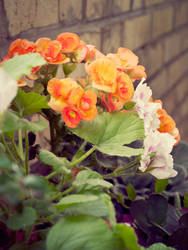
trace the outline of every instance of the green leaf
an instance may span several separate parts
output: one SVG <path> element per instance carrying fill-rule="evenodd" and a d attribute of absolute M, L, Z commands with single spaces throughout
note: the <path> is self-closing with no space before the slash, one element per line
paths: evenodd
<path fill-rule="evenodd" d="M 112 184 L 108 182 L 103 180 L 101 175 L 94 171 L 88 170 L 83 170 L 78 173 L 74 182 L 73 181 L 73 186 L 75 186 L 78 193 L 89 192 L 96 192 L 100 191 L 104 188 L 110 188 L 113 186 Z"/>
<path fill-rule="evenodd" d="M 161 243 L 156 243 L 152 245 L 148 248 L 145 249 L 149 250 L 175 250 L 175 248 L 169 247 Z"/>
<path fill-rule="evenodd" d="M 136 196 L 135 190 L 134 187 L 130 184 L 129 183 L 126 187 L 127 194 L 130 200 L 133 200 L 131 201 L 135 200 Z"/>
<path fill-rule="evenodd" d="M 8 218 L 7 223 L 8 228 L 12 230 L 18 230 L 23 229 L 29 226 L 33 225 L 37 217 L 35 210 L 31 207 L 24 207 L 23 212 L 19 214 L 20 213 L 16 213 Z"/>
<path fill-rule="evenodd" d="M 105 201 L 108 211 L 108 215 L 110 223 L 110 224 L 112 227 L 112 228 L 116 226 L 116 221 L 115 210 L 112 202 L 110 196 L 104 193 L 101 195 Z"/>
<path fill-rule="evenodd" d="M 27 93 L 20 89 L 19 89 L 16 97 L 13 102 L 13 103 L 22 115 L 25 116 L 35 113 L 40 112 L 42 108 L 43 109 L 49 109 L 49 105 L 48 107 L 47 102 L 46 96 L 41 96 L 40 94 L 33 92 L 29 92 Z"/>
<path fill-rule="evenodd" d="M 69 165 L 69 161 L 66 158 L 62 157 L 58 157 L 54 154 L 53 153 L 48 151 L 49 150 L 40 150 L 39 155 L 39 159 L 44 163 L 48 165 L 53 167 L 55 171 L 59 170 L 59 172 L 63 171 L 66 174 L 70 174 L 71 172 L 70 170 L 65 167 Z"/>
<path fill-rule="evenodd" d="M 28 187 L 36 190 L 42 192 L 46 191 L 48 188 L 47 184 L 46 183 L 43 178 L 44 177 L 33 175 L 29 174 L 31 175 L 28 175 L 24 178 L 23 183 Z"/>
<path fill-rule="evenodd" d="M 73 195 L 69 195 L 63 198 L 55 205 L 59 211 L 61 211 L 66 208 L 69 207 L 73 206 L 77 204 L 85 203 L 99 199 L 97 198 L 99 197 L 95 195 L 79 194 L 71 194 Z"/>
<path fill-rule="evenodd" d="M 8 60 L 4 62 L 2 67 L 4 68 L 4 69 L 13 79 L 18 80 L 21 76 L 26 75 L 30 75 L 31 73 L 31 69 L 34 67 L 40 66 L 46 64 L 46 62 L 44 58 L 38 53 L 30 53 L 23 55 L 15 56 L 11 59 Z"/>
<path fill-rule="evenodd" d="M 158 193 L 162 193 L 166 188 L 168 184 L 168 179 L 156 179 L 155 184 L 155 192 Z"/>
<path fill-rule="evenodd" d="M 118 236 L 123 240 L 125 248 L 131 250 L 137 250 L 141 249 L 139 245 L 138 246 L 137 237 L 133 228 L 124 224 L 117 224 L 115 229 Z"/>
<path fill-rule="evenodd" d="M 125 156 L 129 157 L 135 155 L 141 154 L 143 151 L 143 149 L 136 149 L 126 146 L 122 146 L 125 144 L 129 144 L 134 141 L 140 139 L 144 139 L 144 127 L 143 120 L 139 118 L 136 114 L 130 113 L 132 114 L 126 114 L 117 112 L 115 113 L 103 113 L 98 115 L 95 120 L 89 122 L 83 122 L 76 128 L 71 130 L 72 132 L 89 142 L 95 145 L 98 150 L 102 152 L 110 155 Z"/>
<path fill-rule="evenodd" d="M 184 207 L 188 209 L 188 192 L 185 196 L 184 194 L 184 198 L 183 201 Z"/>
<path fill-rule="evenodd" d="M 66 215 L 89 215 L 99 217 L 104 217 L 108 218 L 109 216 L 109 211 L 108 211 L 106 203 L 103 197 L 101 196 L 99 196 L 97 200 L 86 202 L 88 203 L 80 203 L 70 207 L 64 209 L 63 212 Z"/>
<path fill-rule="evenodd" d="M 39 83 L 38 83 L 32 88 L 33 92 L 40 94 L 42 94 L 45 88 L 44 88 L 43 84 Z"/>
<path fill-rule="evenodd" d="M 124 250 L 124 248 L 122 240 L 117 238 L 115 234 L 110 230 L 107 224 L 103 219 L 92 216 L 87 216 L 81 215 L 83 216 L 70 216 L 62 219 L 54 226 L 53 226 L 48 235 L 47 240 L 47 250 L 106 250 L 104 249 L 112 250 Z"/>
<path fill-rule="evenodd" d="M 38 215 L 45 217 L 50 216 L 53 214 L 57 213 L 57 210 L 53 204 L 51 204 L 45 200 L 40 198 L 38 199 L 28 199 L 24 200 L 24 206 L 31 207 L 35 209 Z"/>
<path fill-rule="evenodd" d="M 4 153 L 0 152 L 0 168 L 2 169 L 6 169 L 4 170 L 9 169 L 11 169 L 12 165 L 12 163 L 9 159 L 8 157 L 7 159 L 7 157 Z"/>
<path fill-rule="evenodd" d="M 29 122 L 28 120 L 21 118 L 19 118 L 16 114 L 9 110 L 7 110 L 4 116 L 4 118 L 3 123 L 1 127 L 1 131 L 4 133 L 9 132 L 16 131 L 20 129 L 25 129 L 29 131 L 36 132 L 44 130 L 48 126 L 47 122 L 43 121 L 41 121 Z"/>

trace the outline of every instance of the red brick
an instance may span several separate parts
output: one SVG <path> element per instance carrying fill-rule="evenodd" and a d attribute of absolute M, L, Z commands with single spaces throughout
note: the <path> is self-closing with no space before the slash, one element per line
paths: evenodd
<path fill-rule="evenodd" d="M 171 87 L 185 72 L 187 72 L 188 53 L 188 52 L 183 55 L 177 60 L 173 63 L 169 65 L 168 70 L 168 81 Z"/>
<path fill-rule="evenodd" d="M 63 1 L 65 0 L 60 0 L 60 6 L 59 10 L 60 16 L 60 20 L 64 22 L 65 23 L 73 23 L 77 21 L 82 19 L 82 0 L 77 0 L 75 3 L 75 0 Z"/>
<path fill-rule="evenodd" d="M 173 20 L 173 9 L 170 5 L 169 7 L 165 8 L 164 7 L 156 10 L 153 14 L 153 23 L 152 32 L 152 36 L 154 39 L 160 36 L 161 35 L 166 33 L 172 30 Z"/>
<path fill-rule="evenodd" d="M 123 13 L 124 12 L 130 10 L 130 0 L 113 0 L 112 5 L 112 13 L 115 14 Z M 140 0 L 136 0 L 138 1 Z"/>
<path fill-rule="evenodd" d="M 136 49 L 140 47 L 146 43 L 149 42 L 150 38 L 150 25 L 151 19 L 150 14 L 146 14 L 146 15 L 141 16 L 129 19 L 130 20 L 125 21 L 124 41 L 124 47 L 126 47 L 130 49 Z"/>
<path fill-rule="evenodd" d="M 176 26 L 180 26 L 186 23 L 188 23 L 188 2 L 186 2 L 180 3 L 180 0 L 176 6 L 175 11 L 176 9 Z"/>
<path fill-rule="evenodd" d="M 112 26 L 108 26 L 103 29 L 102 32 L 103 39 L 102 44 L 102 52 L 106 54 L 107 53 L 112 53 L 116 52 L 119 47 L 120 47 L 121 43 L 121 35 L 122 27 L 121 23 L 117 23 Z"/>
<path fill-rule="evenodd" d="M 180 53 L 181 49 L 181 36 L 180 32 L 176 32 L 171 35 L 167 36 L 164 41 L 164 61 L 167 62 L 169 61 Z"/>
<path fill-rule="evenodd" d="M 167 72 L 165 69 L 163 70 L 151 81 L 150 85 L 153 92 L 153 95 L 154 99 L 158 99 L 161 98 L 161 97 L 168 89 L 169 88 L 167 78 Z"/>
<path fill-rule="evenodd" d="M 163 63 L 163 56 L 164 52 L 163 51 L 163 47 L 161 43 L 154 43 L 150 45 L 149 45 L 144 48 L 139 50 L 137 54 L 138 57 L 139 55 L 139 64 L 144 65 L 146 69 L 146 72 L 148 76 L 149 77 L 162 67 Z"/>

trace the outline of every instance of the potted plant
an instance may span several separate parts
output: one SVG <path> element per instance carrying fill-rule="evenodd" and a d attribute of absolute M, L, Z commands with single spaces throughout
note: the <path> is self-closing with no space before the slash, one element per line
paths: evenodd
<path fill-rule="evenodd" d="M 186 249 L 187 237 L 182 238 L 182 234 L 188 235 L 187 212 L 188 202 L 186 178 L 187 170 L 182 165 L 186 160 L 186 156 L 177 157 L 182 152 L 181 147 L 187 148 L 186 144 L 181 143 L 176 147 L 180 140 L 179 131 L 173 119 L 162 107 L 162 101 L 152 99 L 152 91 L 145 81 L 146 77 L 145 68 L 138 64 L 138 57 L 127 48 L 119 48 L 117 53 L 104 55 L 93 46 L 81 41 L 78 35 L 71 33 L 61 33 L 55 41 L 48 38 L 40 38 L 35 43 L 27 40 L 19 39 L 12 42 L 6 55 L 1 62 L 0 73 L 1 94 L 0 105 L 0 134 L 1 138 L 0 149 L 0 205 L 1 249 L 43 249 L 82 250 L 159 249 Z M 71 74 L 76 68 L 78 64 L 84 67 L 86 74 L 81 78 L 72 78 Z M 47 129 L 47 134 L 40 132 Z M 172 150 L 174 155 L 173 163 Z"/>

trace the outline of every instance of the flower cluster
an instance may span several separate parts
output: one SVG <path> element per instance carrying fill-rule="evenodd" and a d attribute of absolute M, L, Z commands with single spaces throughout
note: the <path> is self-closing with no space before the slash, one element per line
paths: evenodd
<path fill-rule="evenodd" d="M 63 119 L 68 127 L 73 128 L 77 127 L 81 120 L 90 121 L 96 117 L 97 113 L 96 102 L 97 104 L 97 97 L 95 93 L 91 90 L 85 90 L 74 80 L 70 78 L 65 78 L 61 80 L 56 78 L 52 78 L 48 83 L 47 89 L 51 97 L 50 101 L 48 104 L 51 108 L 58 112 L 62 112 Z"/>
<path fill-rule="evenodd" d="M 152 101 L 152 92 L 150 88 L 145 84 L 141 81 L 136 89 L 133 99 L 135 102 L 135 108 L 137 112 L 140 117 L 144 122 L 145 133 L 146 137 L 144 141 L 144 152 L 141 158 L 139 170 L 143 172 L 149 171 L 151 174 L 160 179 L 174 177 L 177 173 L 173 168 L 173 159 L 170 153 L 174 145 L 178 144 L 180 140 L 180 136 L 179 131 L 176 127 L 175 123 L 171 116 L 162 108 L 162 103 L 160 100 Z"/>
<path fill-rule="evenodd" d="M 69 63 L 84 63 L 86 73 L 86 77 L 81 79 L 73 79 L 66 73 L 62 79 L 52 78 L 48 82 L 46 87 L 50 97 L 49 106 L 57 112 L 61 113 L 63 120 L 68 127 L 75 128 L 79 125 L 80 121 L 83 120 L 88 122 L 94 120 L 99 112 L 110 112 L 119 111 L 124 113 L 133 112 L 137 112 L 138 116 L 144 121 L 145 136 L 144 145 L 144 152 L 141 158 L 140 172 L 149 171 L 159 179 L 161 171 L 166 172 L 166 177 L 174 176 L 175 172 L 172 168 L 172 159 L 170 155 L 173 146 L 179 142 L 180 138 L 179 132 L 173 119 L 162 107 L 162 102 L 159 100 L 152 101 L 152 92 L 149 86 L 144 82 L 147 77 L 144 66 L 139 65 L 139 59 L 133 52 L 126 48 L 119 48 L 116 53 L 112 53 L 105 55 L 98 50 L 93 45 L 89 45 L 82 41 L 78 35 L 73 33 L 63 33 L 57 36 L 56 41 L 49 38 L 41 38 L 34 42 L 26 40 L 18 39 L 11 43 L 8 53 L 1 63 L 17 55 L 21 55 L 29 53 L 34 53 L 38 52 L 46 60 L 48 64 L 66 64 L 69 69 Z M 41 67 L 32 68 L 30 79 L 35 79 L 35 73 Z M 141 80 L 136 89 L 134 85 L 135 80 Z M 125 104 L 131 103 L 130 106 Z M 166 151 L 162 149 L 166 147 Z"/>

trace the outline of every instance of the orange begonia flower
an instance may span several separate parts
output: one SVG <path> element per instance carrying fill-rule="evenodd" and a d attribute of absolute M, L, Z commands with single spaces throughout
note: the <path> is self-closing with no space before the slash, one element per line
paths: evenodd
<path fill-rule="evenodd" d="M 108 112 L 118 111 L 118 110 L 122 109 L 124 103 L 118 98 L 111 93 L 108 95 Z"/>
<path fill-rule="evenodd" d="M 77 50 L 80 44 L 80 39 L 78 35 L 74 33 L 62 33 L 60 34 L 59 34 L 56 40 L 60 42 L 62 46 L 62 52 L 65 53 L 71 53 Z"/>
<path fill-rule="evenodd" d="M 138 57 L 130 50 L 126 48 L 119 48 L 117 54 L 108 54 L 107 57 L 108 58 L 113 61 L 119 71 L 126 71 L 129 75 L 132 80 L 139 80 L 147 77 L 144 66 L 140 65 L 136 65 L 138 64 Z"/>
<path fill-rule="evenodd" d="M 130 50 L 126 48 L 119 48 L 117 54 L 118 58 L 119 57 L 121 61 L 121 66 L 124 67 L 128 68 L 132 68 L 136 66 L 137 66 L 138 62 L 138 57 Z"/>
<path fill-rule="evenodd" d="M 47 91 L 55 98 L 63 97 L 61 99 L 68 100 L 70 94 L 74 87 L 75 88 L 81 88 L 81 87 L 77 82 L 70 78 L 61 79 L 61 80 L 56 78 L 52 78 L 48 83 L 47 87 Z"/>
<path fill-rule="evenodd" d="M 123 103 L 119 100 L 118 100 L 116 96 L 112 96 L 114 95 L 111 93 L 107 95 L 103 92 L 99 93 L 101 94 L 101 99 L 102 103 L 105 107 L 105 109 L 109 112 L 111 112 L 119 110 L 123 107 Z M 107 101 L 106 99 L 107 97 Z"/>
<path fill-rule="evenodd" d="M 77 108 L 73 106 L 69 106 L 65 107 L 62 111 L 62 117 L 65 123 L 68 127 L 73 128 L 77 127 L 80 122 L 80 116 Z"/>
<path fill-rule="evenodd" d="M 105 57 L 104 53 L 103 55 L 99 50 L 98 51 L 94 45 L 86 45 L 88 49 L 88 52 L 86 60 L 89 61 L 93 61 L 97 59 Z"/>
<path fill-rule="evenodd" d="M 106 58 L 100 58 L 91 63 L 88 67 L 87 65 L 87 71 L 91 80 L 92 80 L 92 86 L 97 89 L 112 93 L 115 92 L 116 88 L 116 81 L 117 71 L 115 66 L 113 62 Z"/>
<path fill-rule="evenodd" d="M 79 63 L 86 59 L 89 51 L 86 45 L 82 44 L 81 44 L 74 53 L 74 61 Z"/>
<path fill-rule="evenodd" d="M 57 112 L 62 112 L 63 108 L 67 106 L 67 103 L 62 101 L 63 100 L 59 98 L 55 98 L 52 96 L 51 95 L 50 100 L 48 103 L 49 108 L 50 107 Z"/>
<path fill-rule="evenodd" d="M 180 133 L 178 128 L 176 127 L 169 133 L 175 138 L 176 142 L 174 145 L 175 147 L 180 141 Z"/>
<path fill-rule="evenodd" d="M 118 73 L 116 80 L 117 81 L 117 85 L 116 92 L 114 94 L 118 99 L 124 103 L 130 101 L 134 94 L 134 87 L 132 82 L 128 75 L 124 73 Z"/>
<path fill-rule="evenodd" d="M 16 40 L 12 42 L 9 48 L 8 54 L 11 58 L 12 57 L 15 55 L 21 55 L 29 53 L 33 53 L 36 52 L 36 47 L 35 43 L 32 42 L 25 39 L 16 39 Z"/>
<path fill-rule="evenodd" d="M 131 71 L 130 69 L 129 75 L 131 78 L 131 79 L 135 80 L 139 80 L 143 78 L 147 78 L 147 76 L 145 72 L 145 67 L 141 65 L 139 65 L 135 66 Z"/>
<path fill-rule="evenodd" d="M 38 52 L 46 59 L 48 63 L 53 64 L 59 64 L 68 62 L 69 60 L 65 55 L 61 53 L 61 49 L 62 49 L 61 43 L 55 40 L 52 41 L 51 39 L 47 38 L 41 38 L 36 41 L 37 51 Z"/>
<path fill-rule="evenodd" d="M 163 109 L 159 109 L 157 112 L 157 113 L 159 117 L 160 123 L 160 127 L 158 129 L 159 132 L 164 133 L 168 133 L 172 135 L 176 141 L 177 142 L 173 145 L 175 146 L 179 143 L 180 139 L 180 135 L 179 131 L 176 126 L 175 122 L 171 116 L 167 114 L 167 112 Z"/>
<path fill-rule="evenodd" d="M 69 94 L 67 99 L 67 103 L 73 105 L 77 105 L 77 104 L 79 101 L 81 97 L 84 93 L 84 91 L 81 87 L 81 86 L 77 84 L 77 85 L 73 87 Z"/>
<path fill-rule="evenodd" d="M 158 128 L 159 132 L 161 132 L 165 133 L 165 132 L 169 133 L 176 127 L 175 123 L 173 119 L 170 115 L 168 115 L 164 109 L 159 109 L 157 112 L 159 116 L 160 123 L 160 127 Z"/>
<path fill-rule="evenodd" d="M 97 115 L 97 107 L 96 109 L 97 98 L 96 94 L 91 90 L 86 90 L 80 99 L 77 106 L 79 111 L 80 116 L 82 120 L 90 121 L 94 119 Z"/>

